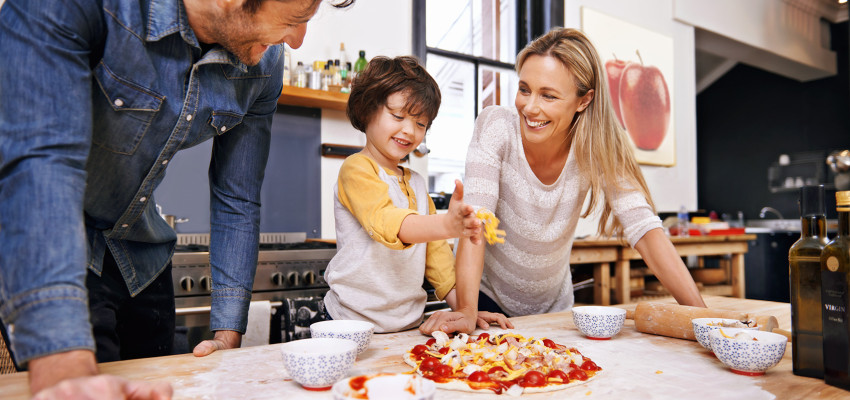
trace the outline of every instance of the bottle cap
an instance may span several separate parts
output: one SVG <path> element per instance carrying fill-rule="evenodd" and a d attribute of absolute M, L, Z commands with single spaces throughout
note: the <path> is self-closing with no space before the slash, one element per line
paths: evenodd
<path fill-rule="evenodd" d="M 365 50 L 360 50 L 359 52 L 359 56 L 362 57 L 366 58 L 365 57 Z"/>
<path fill-rule="evenodd" d="M 850 191 L 840 191 L 836 192 L 836 201 L 838 206 L 850 206 Z"/>
<path fill-rule="evenodd" d="M 801 187 L 798 201 L 799 209 L 801 217 L 817 215 L 825 215 L 825 193 L 823 185 L 812 185 Z"/>

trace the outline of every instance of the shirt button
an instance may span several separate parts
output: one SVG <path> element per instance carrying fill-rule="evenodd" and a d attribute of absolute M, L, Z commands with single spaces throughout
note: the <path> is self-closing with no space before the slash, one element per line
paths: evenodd
<path fill-rule="evenodd" d="M 145 202 L 147 199 L 146 197 L 142 197 L 138 200 L 141 202 Z"/>
<path fill-rule="evenodd" d="M 124 101 L 123 100 L 119 98 L 119 99 L 114 100 L 113 104 L 117 107 L 122 107 L 124 105 Z"/>
<path fill-rule="evenodd" d="M 169 161 L 168 160 L 164 160 L 162 163 L 162 165 L 164 165 L 168 164 Z"/>
<path fill-rule="evenodd" d="M 121 227 L 123 228 L 127 228 L 128 226 L 128 224 L 122 224 Z"/>
<path fill-rule="evenodd" d="M 219 129 L 223 132 L 226 131 L 226 126 L 223 126 Z"/>
<path fill-rule="evenodd" d="M 191 121 L 193 117 L 191 114 L 189 114 L 186 116 L 186 120 L 188 121 Z"/>

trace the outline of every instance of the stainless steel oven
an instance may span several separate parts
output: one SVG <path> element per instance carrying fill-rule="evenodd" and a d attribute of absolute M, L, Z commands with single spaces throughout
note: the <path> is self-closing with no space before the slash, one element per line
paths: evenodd
<path fill-rule="evenodd" d="M 306 233 L 262 233 L 257 270 L 253 287 L 252 301 L 269 300 L 274 308 L 270 323 L 269 342 L 274 343 L 309 337 L 309 327 L 311 323 L 323 320 L 324 310 L 323 298 L 328 289 L 323 274 L 329 262 L 336 252 L 336 244 L 319 241 L 306 241 Z M 212 338 L 209 323 L 211 277 L 209 259 L 209 234 L 179 234 L 177 246 L 172 261 L 172 272 L 177 312 L 175 352 L 190 352 L 195 345 L 203 340 Z"/>

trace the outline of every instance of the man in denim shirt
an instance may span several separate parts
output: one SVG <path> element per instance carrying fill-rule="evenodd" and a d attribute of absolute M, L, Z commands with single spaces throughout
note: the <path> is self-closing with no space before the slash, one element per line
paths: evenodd
<path fill-rule="evenodd" d="M 5 325 L 17 363 L 30 369 L 30 389 L 35 393 L 65 379 L 96 375 L 95 350 L 99 361 L 168 354 L 173 340 L 174 306 L 170 260 L 177 235 L 156 212 L 153 194 L 175 152 L 213 138 L 214 142 L 209 170 L 211 214 L 212 330 L 216 331 L 214 340 L 200 343 L 193 352 L 198 356 L 239 345 L 244 332 L 258 254 L 260 191 L 268 153 L 271 123 L 282 84 L 283 42 L 298 49 L 305 35 L 307 22 L 316 12 L 321 0 L 137 0 L 7 0 L 0 10 L 0 53 L 4 57 L 0 75 L 0 317 Z M 105 379 L 119 392 L 133 385 L 114 377 L 66 380 L 64 390 L 91 390 L 92 381 Z M 170 393 L 168 386 L 147 388 L 152 393 Z M 333 6 L 346 7 L 354 0 L 342 0 Z"/>

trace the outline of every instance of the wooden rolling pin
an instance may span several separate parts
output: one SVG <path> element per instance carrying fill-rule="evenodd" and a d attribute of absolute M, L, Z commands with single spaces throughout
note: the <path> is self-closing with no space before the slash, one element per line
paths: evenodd
<path fill-rule="evenodd" d="M 642 302 L 637 304 L 635 311 L 627 310 L 626 318 L 635 320 L 636 331 L 690 340 L 695 340 L 691 319 L 699 318 L 714 318 L 735 319 L 741 321 L 754 320 L 760 330 L 782 334 L 791 340 L 790 332 L 778 329 L 778 320 L 773 316 L 754 315 L 742 312 L 662 303 Z"/>

